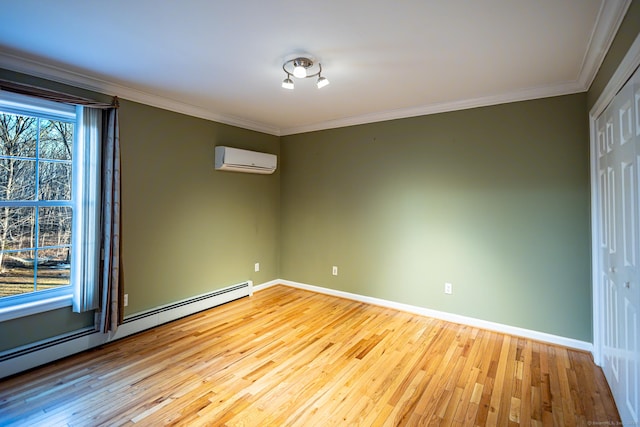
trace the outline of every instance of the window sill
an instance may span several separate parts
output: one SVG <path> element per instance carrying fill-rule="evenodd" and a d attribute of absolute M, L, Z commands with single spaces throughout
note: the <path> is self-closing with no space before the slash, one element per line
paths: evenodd
<path fill-rule="evenodd" d="M 40 292 L 20 298 L 19 296 L 9 304 L 9 300 L 0 305 L 0 322 L 14 319 L 39 313 L 65 307 L 71 306 L 73 297 L 72 291 L 68 288 L 64 288 L 51 292 L 44 291 L 39 296 Z"/>

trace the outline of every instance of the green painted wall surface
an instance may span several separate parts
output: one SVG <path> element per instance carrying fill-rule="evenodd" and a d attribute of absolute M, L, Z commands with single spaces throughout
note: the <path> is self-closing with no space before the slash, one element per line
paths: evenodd
<path fill-rule="evenodd" d="M 268 176 L 214 171 L 214 146 L 227 145 L 279 154 L 279 138 L 151 107 L 120 99 L 120 128 L 122 163 L 122 249 L 125 292 L 129 294 L 129 306 L 124 310 L 127 315 L 218 289 L 250 279 L 259 284 L 279 277 L 279 172 Z M 0 323 L 0 351 L 9 349 L 93 325 L 93 313 L 79 315 L 66 308 L 20 319 Z M 50 85 L 42 80 L 0 69 L 0 78 Z M 96 95 L 55 84 L 50 86 L 85 96 Z M 254 273 L 254 262 L 261 262 L 261 272 Z"/>
<path fill-rule="evenodd" d="M 586 94 L 573 95 L 282 137 L 281 210 L 281 278 L 396 301 L 591 342 L 591 309 L 588 141 Z M 453 295 L 444 295 L 444 282 L 453 283 Z M 339 276 L 331 276 L 331 266 L 339 266 Z"/>
<path fill-rule="evenodd" d="M 627 12 L 598 72 L 588 92 L 588 109 L 590 110 L 593 106 L 609 81 L 634 41 L 640 33 L 640 0 L 633 0 Z"/>
<path fill-rule="evenodd" d="M 121 117 L 123 248 L 125 291 L 130 295 L 126 314 L 134 313 L 251 279 L 258 283 L 278 278 L 279 257 L 279 171 L 272 175 L 261 175 L 214 171 L 214 146 L 227 145 L 279 154 L 279 141 L 277 137 L 204 120 L 123 100 L 121 104 Z M 254 273 L 254 262 L 261 262 L 261 272 Z"/>
<path fill-rule="evenodd" d="M 49 311 L 26 317 L 0 322 L 0 352 L 42 340 L 94 326 L 94 312 L 80 313 L 73 313 L 70 308 L 62 308 L 55 310 Z"/>

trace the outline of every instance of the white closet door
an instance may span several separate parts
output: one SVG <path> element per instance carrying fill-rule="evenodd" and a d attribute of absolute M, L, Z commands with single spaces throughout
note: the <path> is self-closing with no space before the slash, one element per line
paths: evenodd
<path fill-rule="evenodd" d="M 617 127 L 615 123 L 615 103 L 612 103 L 604 112 L 597 122 L 598 130 L 598 150 L 599 200 L 601 217 L 600 234 L 600 257 L 601 261 L 600 274 L 602 278 L 601 293 L 603 304 L 604 338 L 602 353 L 604 357 L 603 369 L 612 389 L 618 388 L 620 382 L 619 323 L 620 316 L 619 303 L 619 294 L 616 266 L 618 262 L 618 216 L 619 194 L 617 190 L 619 178 L 616 172 L 616 165 L 613 154 L 617 147 Z"/>
<path fill-rule="evenodd" d="M 639 355 L 640 261 L 639 199 L 640 177 L 639 165 L 640 153 L 640 72 L 638 70 L 596 122 L 597 140 L 598 201 L 600 222 L 599 230 L 600 256 L 600 293 L 603 317 L 603 368 L 624 422 L 636 424 L 640 423 L 640 359 Z"/>
<path fill-rule="evenodd" d="M 622 375 L 624 383 L 624 404 L 632 417 L 633 424 L 640 425 L 640 275 L 640 226 L 640 112 L 640 68 L 632 77 L 627 101 L 623 103 L 623 109 L 628 103 L 630 107 L 629 114 L 623 117 L 625 127 L 622 131 L 623 138 L 628 146 L 629 156 L 633 156 L 633 171 L 628 172 L 629 183 L 625 185 L 627 178 L 623 169 L 623 191 L 630 194 L 627 206 L 628 217 L 623 221 L 630 224 L 625 234 L 629 249 L 625 251 L 623 276 L 622 280 L 623 328 L 625 335 L 623 340 L 625 352 Z"/>

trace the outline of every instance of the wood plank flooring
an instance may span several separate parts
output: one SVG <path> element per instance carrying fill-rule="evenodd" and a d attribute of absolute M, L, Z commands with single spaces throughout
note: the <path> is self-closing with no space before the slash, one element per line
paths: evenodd
<path fill-rule="evenodd" d="M 283 286 L 274 286 L 245 298 L 0 381 L 0 425 L 39 426 L 155 425 L 214 426 L 406 426 L 421 425 L 464 426 L 552 426 L 620 425 L 618 414 L 601 370 L 594 365 L 590 354 L 529 340 Z"/>

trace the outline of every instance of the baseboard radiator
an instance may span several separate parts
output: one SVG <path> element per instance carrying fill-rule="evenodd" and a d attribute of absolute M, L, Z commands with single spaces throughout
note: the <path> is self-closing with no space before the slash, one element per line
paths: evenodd
<path fill-rule="evenodd" d="M 0 353 L 0 379 L 89 349 L 160 325 L 192 314 L 224 304 L 253 294 L 253 281 L 247 281 L 238 284 L 169 304 L 161 306 L 125 317 L 122 323 L 114 334 L 104 334 L 89 328 L 55 337 Z"/>

